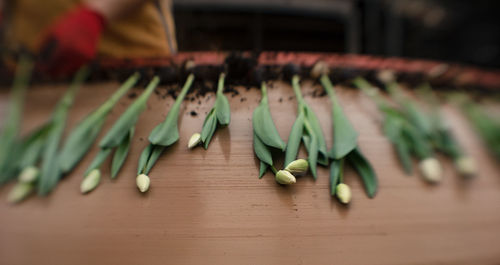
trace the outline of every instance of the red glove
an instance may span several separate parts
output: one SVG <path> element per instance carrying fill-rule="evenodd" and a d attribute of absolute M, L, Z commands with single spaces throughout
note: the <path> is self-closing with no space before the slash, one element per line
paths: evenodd
<path fill-rule="evenodd" d="M 53 23 L 43 37 L 41 43 L 40 48 L 41 70 L 53 75 L 68 75 L 77 71 L 80 67 L 94 59 L 96 55 L 99 38 L 105 25 L 105 20 L 102 15 L 84 5 L 80 5 L 63 15 Z"/>

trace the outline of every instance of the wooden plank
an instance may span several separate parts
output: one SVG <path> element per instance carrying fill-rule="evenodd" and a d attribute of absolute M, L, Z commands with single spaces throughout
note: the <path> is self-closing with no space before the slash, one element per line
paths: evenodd
<path fill-rule="evenodd" d="M 83 172 L 97 151 L 96 146 L 73 173 L 65 178 L 48 198 L 32 198 L 15 207 L 4 202 L 11 185 L 0 188 L 0 263 L 7 264 L 340 264 L 497 264 L 500 259 L 500 183 L 498 164 L 489 156 L 477 137 L 456 110 L 447 106 L 445 113 L 460 141 L 479 162 L 480 176 L 470 181 L 464 181 L 455 174 L 450 163 L 446 162 L 444 182 L 438 186 L 428 186 L 418 176 L 408 177 L 403 174 L 391 146 L 380 132 L 380 118 L 371 100 L 352 90 L 344 89 L 337 91 L 346 112 L 360 133 L 360 145 L 379 175 L 380 189 L 375 199 L 368 199 L 356 174 L 347 168 L 345 180 L 353 189 L 353 202 L 348 208 L 329 197 L 327 168 L 320 168 L 318 181 L 314 182 L 310 176 L 300 178 L 295 186 L 286 188 L 276 185 L 270 173 L 258 180 L 258 164 L 253 154 L 252 143 L 251 113 L 259 102 L 258 89 L 239 88 L 240 95 L 229 97 L 232 110 L 232 122 L 228 129 L 218 130 L 207 152 L 201 148 L 190 151 L 186 147 L 190 134 L 200 130 L 205 115 L 214 101 L 213 94 L 205 98 L 184 103 L 180 127 L 181 140 L 162 156 L 150 175 L 152 182 L 150 192 L 142 196 L 134 185 L 137 161 L 151 129 L 163 119 L 174 100 L 153 95 L 146 111 L 139 120 L 130 155 L 121 173 L 116 180 L 109 180 L 109 173 L 105 173 L 100 186 L 90 194 L 83 196 L 78 191 Z M 285 140 L 295 118 L 296 104 L 291 87 L 276 81 L 269 89 L 271 111 L 281 135 Z M 48 117 L 64 86 L 40 86 L 29 91 L 24 129 L 29 131 Z M 97 106 L 119 86 L 115 82 L 84 86 L 70 114 L 69 127 L 82 117 Z M 306 81 L 304 87 L 306 99 L 319 116 L 329 146 L 331 146 L 331 125 L 329 104 L 326 97 L 311 98 L 310 93 L 319 88 Z M 123 98 L 106 124 L 107 129 L 133 99 Z M 5 113 L 6 96 L 4 92 L 0 97 L 0 115 Z M 193 110 L 199 114 L 194 117 L 188 113 Z"/>

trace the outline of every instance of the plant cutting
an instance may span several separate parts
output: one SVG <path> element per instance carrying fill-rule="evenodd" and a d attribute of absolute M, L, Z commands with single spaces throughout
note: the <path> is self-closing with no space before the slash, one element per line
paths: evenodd
<path fill-rule="evenodd" d="M 253 145 L 255 153 L 260 162 L 259 177 L 261 179 L 269 168 L 275 176 L 276 182 L 283 185 L 287 185 L 296 183 L 296 176 L 303 174 L 308 171 L 308 162 L 303 159 L 299 159 L 292 162 L 283 170 L 277 170 L 274 164 L 272 154 L 272 150 L 278 150 L 282 152 L 286 149 L 286 144 L 281 138 L 277 130 L 272 118 L 269 107 L 266 82 L 261 82 L 261 91 L 262 97 L 258 107 L 254 110 L 252 119 L 253 131 Z"/>
<path fill-rule="evenodd" d="M 64 130 L 69 110 L 73 103 L 77 92 L 81 85 L 87 77 L 89 71 L 87 67 L 83 67 L 76 74 L 72 83 L 57 105 L 50 121 L 50 129 L 47 133 L 42 153 L 42 159 L 38 184 L 38 195 L 46 195 L 51 192 L 58 182 L 62 174 L 59 161 L 58 150 L 59 146 Z"/>
<path fill-rule="evenodd" d="M 435 149 L 453 160 L 456 169 L 461 176 L 468 177 L 475 176 L 477 169 L 476 164 L 474 159 L 468 155 L 467 155 L 454 136 L 447 122 L 443 118 L 439 108 L 439 102 L 436 96 L 433 92 L 429 84 L 426 83 L 417 88 L 417 92 L 420 96 L 425 101 L 430 112 L 424 114 L 427 114 L 427 118 L 432 128 L 432 133 L 426 136 L 431 139 L 432 144 Z"/>
<path fill-rule="evenodd" d="M 385 135 L 393 145 L 406 174 L 411 175 L 413 170 L 412 167 L 412 156 L 415 156 L 419 161 L 419 168 L 425 180 L 431 183 L 436 183 L 440 181 L 442 177 L 442 171 L 440 163 L 434 156 L 433 150 L 429 142 L 421 131 L 408 120 L 403 111 L 398 108 L 393 106 L 386 100 L 379 95 L 379 91 L 362 77 L 358 77 L 353 80 L 354 85 L 360 89 L 376 103 L 383 116 L 383 131 Z"/>
<path fill-rule="evenodd" d="M 297 74 L 293 74 L 291 81 L 292 85 L 298 104 L 298 115 L 291 129 L 288 140 L 287 147 L 285 153 L 285 165 L 287 165 L 296 159 L 301 142 L 303 142 L 308 153 L 307 162 L 308 160 L 309 167 L 314 179 L 317 179 L 317 163 L 326 166 L 328 165 L 328 155 L 326 149 L 326 145 L 319 121 L 316 115 L 306 102 L 302 96 L 299 81 L 300 83 L 300 78 Z"/>
<path fill-rule="evenodd" d="M 377 177 L 371 165 L 361 152 L 357 142 L 358 134 L 344 113 L 336 95 L 333 85 L 328 76 L 328 69 L 326 65 L 320 78 L 320 81 L 327 93 L 331 102 L 333 131 L 333 145 L 328 154 L 332 160 L 330 167 L 330 191 L 332 196 L 336 196 L 343 204 L 348 204 L 351 199 L 351 192 L 349 186 L 343 182 L 343 171 L 345 160 L 358 172 L 363 181 L 366 193 L 370 198 L 374 197 L 377 191 L 378 184 Z"/>
<path fill-rule="evenodd" d="M 67 174 L 75 167 L 88 151 L 98 136 L 109 114 L 120 98 L 132 88 L 137 82 L 140 76 L 139 73 L 135 73 L 129 77 L 115 93 L 105 102 L 98 108 L 81 120 L 69 134 L 59 154 L 60 158 L 59 159 L 61 170 L 63 174 Z"/>
<path fill-rule="evenodd" d="M 468 120 L 479 135 L 486 146 L 490 152 L 496 159 L 500 161 L 500 120 L 498 117 L 494 117 L 489 113 L 482 107 L 477 103 L 473 102 L 470 98 L 463 94 L 454 95 L 453 99 L 460 108 L 465 115 Z"/>
<path fill-rule="evenodd" d="M 227 98 L 223 93 L 224 89 L 224 84 L 225 74 L 221 73 L 219 77 L 218 85 L 216 93 L 216 98 L 215 103 L 211 110 L 208 113 L 204 121 L 201 133 L 196 133 L 192 135 L 188 143 L 188 148 L 193 148 L 201 143 L 206 150 L 218 126 L 225 126 L 229 125 L 231 117 L 230 108 L 229 102 Z"/>
<path fill-rule="evenodd" d="M 0 133 L 0 185 L 5 183 L 13 178 L 19 169 L 18 164 L 18 156 L 20 152 L 20 144 L 17 138 L 20 132 L 23 106 L 25 94 L 30 80 L 33 63 L 28 58 L 24 57 L 19 60 L 17 67 L 12 89 L 11 96 L 7 111 L 7 116 Z"/>
<path fill-rule="evenodd" d="M 136 181 L 136 185 L 141 192 L 145 192 L 149 189 L 150 181 L 148 174 L 155 164 L 158 159 L 166 148 L 178 141 L 179 137 L 178 124 L 178 118 L 181 105 L 194 80 L 194 74 L 190 74 L 187 79 L 180 93 L 176 99 L 175 102 L 163 122 L 157 125 L 150 134 L 148 139 L 150 143 L 143 151 L 139 159 Z"/>
<path fill-rule="evenodd" d="M 109 155 L 115 150 L 112 161 L 111 170 L 111 178 L 115 178 L 119 172 L 128 154 L 134 133 L 135 125 L 141 114 L 146 108 L 148 99 L 154 90 L 158 85 L 160 81 L 159 77 L 155 76 L 149 83 L 144 91 L 125 111 L 102 139 L 99 144 L 100 150 L 85 172 L 85 176 L 80 187 L 82 193 L 87 193 L 96 188 L 100 181 L 101 173 L 99 168 Z"/>

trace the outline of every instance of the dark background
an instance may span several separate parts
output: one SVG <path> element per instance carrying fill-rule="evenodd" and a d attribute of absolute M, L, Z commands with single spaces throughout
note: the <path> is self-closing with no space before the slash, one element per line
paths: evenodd
<path fill-rule="evenodd" d="M 177 30 L 179 50 L 184 51 L 211 50 L 296 51 L 325 52 L 346 52 L 387 56 L 400 56 L 414 58 L 425 58 L 464 63 L 496 68 L 500 67 L 500 3 L 496 1 L 477 0 L 473 1 L 441 0 L 310 0 L 306 1 L 288 0 L 174 0 L 174 13 Z"/>

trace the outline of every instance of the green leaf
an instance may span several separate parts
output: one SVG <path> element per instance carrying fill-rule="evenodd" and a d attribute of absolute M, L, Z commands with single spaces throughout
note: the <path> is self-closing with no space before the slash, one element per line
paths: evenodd
<path fill-rule="evenodd" d="M 11 94 L 11 98 L 8 104 L 7 116 L 4 122 L 0 135 L 0 172 L 3 172 L 0 176 L 0 184 L 10 180 L 12 176 L 8 172 L 14 172 L 17 166 L 16 161 L 12 161 L 12 153 L 18 151 L 16 145 L 17 141 L 16 139 L 20 132 L 24 99 L 25 95 L 31 76 L 33 66 L 33 62 L 26 57 L 22 57 L 18 63 Z"/>
<path fill-rule="evenodd" d="M 179 139 L 178 124 L 178 117 L 181 103 L 182 103 L 188 91 L 192 84 L 194 79 L 194 75 L 190 74 L 187 79 L 181 91 L 174 104 L 167 115 L 164 121 L 155 127 L 149 136 L 149 141 L 156 145 L 168 146 L 174 143 Z"/>
<path fill-rule="evenodd" d="M 254 150 L 254 151 L 258 158 L 263 162 L 264 162 L 269 165 L 273 165 L 272 155 L 269 149 L 268 148 L 254 132 L 253 142 Z"/>
<path fill-rule="evenodd" d="M 143 173 L 147 175 L 153 167 L 158 159 L 166 148 L 165 146 L 155 145 L 154 145 L 150 155 L 148 159 L 146 167 Z"/>
<path fill-rule="evenodd" d="M 147 105 L 147 101 L 151 94 L 157 86 L 159 84 L 160 80 L 156 75 L 148 85 L 146 89 L 127 109 L 120 117 L 115 123 L 105 136 L 104 136 L 99 145 L 102 148 L 113 148 L 118 146 L 123 140 L 127 135 L 129 131 L 136 123 L 139 118 L 140 114 L 145 110 Z"/>
<path fill-rule="evenodd" d="M 325 142 L 322 130 L 319 120 L 315 114 L 310 107 L 305 104 L 304 103 L 305 117 L 305 118 L 311 126 L 312 130 L 316 137 L 318 145 L 318 161 L 321 165 L 328 166 L 328 155 L 326 146 L 326 142 Z"/>
<path fill-rule="evenodd" d="M 363 181 L 366 193 L 370 198 L 374 197 L 377 191 L 378 187 L 378 182 L 377 177 L 371 165 L 368 161 L 363 155 L 358 147 L 352 151 L 346 156 L 348 161 L 358 173 L 361 177 Z"/>
<path fill-rule="evenodd" d="M 115 178 L 120 170 L 127 157 L 130 147 L 131 142 L 134 134 L 134 128 L 132 127 L 129 132 L 128 137 L 126 137 L 122 143 L 118 146 L 114 154 L 112 162 L 111 171 L 111 178 Z"/>
<path fill-rule="evenodd" d="M 77 91 L 88 75 L 88 68 L 84 67 L 77 73 L 71 85 L 56 107 L 52 117 L 52 128 L 48 134 L 47 139 L 43 153 L 43 159 L 40 171 L 40 175 L 38 185 L 38 195 L 47 195 L 57 185 L 62 173 L 60 168 L 59 157 L 57 152 L 64 130 L 69 109 L 72 105 Z"/>
<path fill-rule="evenodd" d="M 289 135 L 286 149 L 285 154 L 285 159 L 284 163 L 285 167 L 290 163 L 296 159 L 299 149 L 304 127 L 304 114 L 303 112 L 299 112 L 299 114 L 292 127 Z"/>
<path fill-rule="evenodd" d="M 333 159 L 330 165 L 330 192 L 332 196 L 334 196 L 336 192 L 336 187 L 341 179 L 343 174 L 343 171 L 344 159 L 340 159 L 340 160 Z"/>
<path fill-rule="evenodd" d="M 140 76 L 137 72 L 125 81 L 123 85 L 105 102 L 97 109 L 81 120 L 69 135 L 62 148 L 60 154 L 60 159 L 61 169 L 63 173 L 68 173 L 73 169 L 89 150 L 97 137 L 104 123 L 107 116 L 118 101 L 131 87 L 133 87 L 138 80 Z"/>
<path fill-rule="evenodd" d="M 39 160 L 44 147 L 48 132 L 50 132 L 51 128 L 50 123 L 44 125 L 37 129 L 33 132 L 23 141 L 22 148 L 22 153 L 21 160 L 19 166 L 21 170 L 30 166 L 34 166 Z"/>
<path fill-rule="evenodd" d="M 406 174 L 411 175 L 412 173 L 412 164 L 410 151 L 410 147 L 407 142 L 402 132 L 403 125 L 405 121 L 398 116 L 387 114 L 384 120 L 384 133 L 394 146 L 397 152 L 400 161 L 404 169 Z"/>
<path fill-rule="evenodd" d="M 309 167 L 314 179 L 316 180 L 317 178 L 317 163 L 319 147 L 317 139 L 318 138 L 314 135 L 310 135 L 310 146 L 308 154 L 308 159 Z"/>
<path fill-rule="evenodd" d="M 420 131 L 407 122 L 402 128 L 402 136 L 408 145 L 412 153 L 416 156 L 421 160 L 433 156 L 432 148 L 429 143 L 425 136 L 420 133 Z"/>
<path fill-rule="evenodd" d="M 268 164 L 264 163 L 266 162 L 260 161 L 259 177 L 260 180 L 266 172 L 268 167 L 269 167 Z"/>
<path fill-rule="evenodd" d="M 339 103 L 334 91 L 333 86 L 326 74 L 321 77 L 321 82 L 328 94 L 332 105 L 333 138 L 333 144 L 332 148 L 329 153 L 332 158 L 337 159 L 342 158 L 355 148 L 356 148 L 357 144 L 357 140 L 358 134 L 355 130 L 350 122 L 344 113 L 342 108 Z"/>
<path fill-rule="evenodd" d="M 92 170 L 97 169 L 99 168 L 106 159 L 111 153 L 113 149 L 111 148 L 106 148 L 104 149 L 100 149 L 98 153 L 91 163 L 87 169 L 84 174 L 84 176 L 87 176 Z"/>
<path fill-rule="evenodd" d="M 220 76 L 216 96 L 215 106 L 217 117 L 218 120 L 221 125 L 228 125 L 230 122 L 231 115 L 229 102 L 227 98 L 223 93 L 224 83 L 225 74 L 221 72 Z"/>
<path fill-rule="evenodd" d="M 204 144 L 204 148 L 207 149 L 211 139 L 216 129 L 217 125 L 217 117 L 215 112 L 215 108 L 211 108 L 213 109 L 210 111 L 205 119 L 201 133 L 201 139 Z"/>
<path fill-rule="evenodd" d="M 148 160 L 151 154 L 154 147 L 154 145 L 152 144 L 148 144 L 143 151 L 140 156 L 138 164 L 137 175 L 144 173 L 145 170 L 147 165 Z"/>
<path fill-rule="evenodd" d="M 286 145 L 280 136 L 276 128 L 271 115 L 268 105 L 263 102 L 261 102 L 258 107 L 254 110 L 252 122 L 254 131 L 264 144 L 268 146 L 276 148 L 285 151 Z"/>

